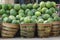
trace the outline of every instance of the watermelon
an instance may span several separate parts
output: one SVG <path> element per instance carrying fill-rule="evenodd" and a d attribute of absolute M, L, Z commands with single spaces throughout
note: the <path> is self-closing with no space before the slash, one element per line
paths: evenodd
<path fill-rule="evenodd" d="M 15 4 L 14 7 L 15 10 L 20 10 L 20 4 Z"/>
<path fill-rule="evenodd" d="M 12 9 L 10 11 L 10 15 L 16 16 L 17 14 L 16 10 Z"/>

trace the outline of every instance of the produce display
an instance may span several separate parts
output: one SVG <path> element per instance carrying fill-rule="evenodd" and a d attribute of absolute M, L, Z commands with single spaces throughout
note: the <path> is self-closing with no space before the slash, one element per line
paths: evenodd
<path fill-rule="evenodd" d="M 31 4 L 30 2 L 29 4 L 14 4 L 13 6 L 12 4 L 0 4 L 0 15 L 1 15 L 2 25 L 4 26 L 2 27 L 2 37 L 14 37 L 17 32 L 19 28 L 19 26 L 18 25 L 20 25 L 20 35 L 21 35 L 21 37 L 26 37 L 27 38 L 27 37 L 30 38 L 35 36 L 35 31 L 36 31 L 35 28 L 37 27 L 37 31 L 38 33 L 37 33 L 39 37 L 47 37 L 47 36 L 52 35 L 50 33 L 53 33 L 53 36 L 55 33 L 52 32 L 55 32 L 54 30 L 55 30 L 54 28 L 55 28 L 54 26 L 56 25 L 56 24 L 54 24 L 54 22 L 58 22 L 59 21 L 59 23 L 57 23 L 57 27 L 60 28 L 60 17 L 58 16 L 58 14 L 57 14 L 57 6 L 56 6 L 56 3 L 52 1 L 51 3 L 50 1 L 44 2 L 44 1 L 41 1 L 39 4 L 38 3 Z M 14 30 L 14 33 L 12 31 L 9 30 Z M 56 30 L 56 33 L 58 31 L 59 32 L 59 30 Z M 14 34 L 10 34 L 10 32 Z M 17 25 L 15 26 L 15 25 Z M 17 27 L 15 28 L 15 27 Z M 51 31 L 51 30 L 53 30 Z M 58 24 L 59 24 L 59 25 Z M 58 26 L 59 26 L 59 27 Z M 53 28 L 54 27 L 54 28 Z M 52 28 L 52 29 L 51 28 Z M 53 29 L 54 29 L 54 30 Z M 56 35 L 57 35 L 57 34 Z M 12 36 L 11 36 L 12 35 Z"/>

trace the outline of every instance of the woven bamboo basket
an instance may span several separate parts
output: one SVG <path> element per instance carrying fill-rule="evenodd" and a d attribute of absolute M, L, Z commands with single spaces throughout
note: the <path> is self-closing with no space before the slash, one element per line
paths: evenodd
<path fill-rule="evenodd" d="M 38 37 L 42 37 L 41 38 L 45 37 L 49 37 L 51 32 L 51 28 L 52 24 L 37 24 L 38 28 Z"/>
<path fill-rule="evenodd" d="M 3 27 L 2 26 L 2 31 L 1 36 L 4 38 L 13 38 L 18 30 L 19 29 L 19 25 L 17 24 L 6 23 L 2 23 Z"/>
<path fill-rule="evenodd" d="M 33 38 L 35 34 L 34 35 L 35 29 L 35 24 L 29 23 L 31 24 L 20 24 L 20 33 L 21 37 L 28 38 Z"/>

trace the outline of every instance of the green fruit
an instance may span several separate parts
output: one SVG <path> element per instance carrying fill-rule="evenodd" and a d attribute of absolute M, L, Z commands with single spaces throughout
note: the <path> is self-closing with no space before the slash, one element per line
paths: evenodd
<path fill-rule="evenodd" d="M 29 16 L 33 16 L 33 12 L 32 11 L 28 11 L 27 15 Z"/>
<path fill-rule="evenodd" d="M 48 20 L 46 20 L 42 23 L 46 24 L 49 23 Z"/>
<path fill-rule="evenodd" d="M 46 20 L 51 16 L 49 14 L 45 14 L 41 16 L 43 17 L 42 18 Z"/>
<path fill-rule="evenodd" d="M 12 24 L 19 24 L 19 20 L 12 20 Z"/>
<path fill-rule="evenodd" d="M 20 16 L 24 17 L 26 15 L 23 13 L 19 13 L 19 17 Z"/>
<path fill-rule="evenodd" d="M 37 23 L 43 23 L 45 21 L 42 19 L 38 19 Z"/>
<path fill-rule="evenodd" d="M 34 5 L 33 3 L 33 8 L 36 9 L 40 6 L 36 3 Z"/>
<path fill-rule="evenodd" d="M 10 11 L 8 10 L 6 10 L 6 14 L 10 15 Z"/>
<path fill-rule="evenodd" d="M 59 16 L 55 16 L 54 19 L 54 21 L 60 21 L 60 17 Z"/>
<path fill-rule="evenodd" d="M 53 8 L 48 9 L 52 11 L 52 13 L 56 13 L 56 12 L 55 8 L 51 7 Z"/>
<path fill-rule="evenodd" d="M 20 4 L 15 4 L 14 7 L 15 10 L 20 10 Z"/>
<path fill-rule="evenodd" d="M 54 21 L 53 18 L 48 18 L 48 20 L 46 20 L 50 23 L 52 23 Z"/>
<path fill-rule="evenodd" d="M 53 7 L 56 7 L 56 3 L 55 2 L 51 2 Z"/>
<path fill-rule="evenodd" d="M 29 9 L 33 9 L 32 8 L 33 5 L 30 3 L 31 4 L 27 4 L 27 8 Z"/>
<path fill-rule="evenodd" d="M 49 8 L 53 7 L 52 6 L 52 3 L 49 1 L 46 2 L 46 7 Z"/>
<path fill-rule="evenodd" d="M 2 5 L 0 3 L 0 9 L 2 9 Z"/>
<path fill-rule="evenodd" d="M 45 7 L 41 9 L 41 12 L 44 13 L 47 11 L 45 10 L 49 10 Z"/>
<path fill-rule="evenodd" d="M 26 9 L 25 12 L 26 16 L 27 14 L 30 10 L 31 9 Z"/>
<path fill-rule="evenodd" d="M 2 5 L 2 9 L 3 9 L 7 10 L 8 8 L 8 4 L 4 4 Z"/>
<path fill-rule="evenodd" d="M 45 13 L 51 15 L 53 14 L 51 10 L 49 9 L 50 10 L 46 10 Z"/>
<path fill-rule="evenodd" d="M 10 10 L 10 15 L 12 15 L 16 16 L 17 14 L 17 12 L 13 9 Z"/>
<path fill-rule="evenodd" d="M 16 19 L 15 16 L 11 15 L 10 14 L 9 19 L 14 20 Z"/>
<path fill-rule="evenodd" d="M 41 8 L 45 7 L 45 2 L 43 1 L 41 1 L 40 4 L 39 4 Z"/>
<path fill-rule="evenodd" d="M 25 17 L 24 19 L 24 23 L 30 23 L 31 21 L 32 20 L 28 17 Z"/>
<path fill-rule="evenodd" d="M 13 5 L 9 4 L 8 3 L 8 8 L 9 10 L 13 8 Z"/>
<path fill-rule="evenodd" d="M 20 15 L 16 15 L 16 19 L 19 20 L 20 20 L 21 16 Z"/>
<path fill-rule="evenodd" d="M 0 15 L 5 14 L 6 14 L 6 11 L 3 9 L 0 10 Z"/>
<path fill-rule="evenodd" d="M 4 17 L 6 18 L 3 18 L 3 22 L 8 22 L 8 17 Z"/>
<path fill-rule="evenodd" d="M 53 17 L 58 16 L 58 14 L 57 13 L 53 13 L 52 16 Z"/>
<path fill-rule="evenodd" d="M 35 13 L 36 16 L 40 16 L 42 14 L 38 11 L 36 12 Z"/>
<path fill-rule="evenodd" d="M 24 11 L 25 10 L 21 9 L 17 12 L 20 13 L 24 13 Z"/>
<path fill-rule="evenodd" d="M 9 16 L 7 14 L 3 14 L 2 17 L 2 18 L 7 17 Z"/>
<path fill-rule="evenodd" d="M 21 7 L 23 10 L 27 9 L 27 8 L 26 4 L 22 4 Z"/>
<path fill-rule="evenodd" d="M 31 11 L 34 15 L 37 10 L 36 9 L 32 9 Z"/>
<path fill-rule="evenodd" d="M 37 11 L 41 12 L 41 8 L 40 6 L 37 10 Z"/>

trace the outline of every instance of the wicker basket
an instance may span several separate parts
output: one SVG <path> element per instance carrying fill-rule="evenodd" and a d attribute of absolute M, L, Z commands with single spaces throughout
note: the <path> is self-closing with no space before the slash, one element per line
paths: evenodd
<path fill-rule="evenodd" d="M 49 37 L 51 32 L 51 28 L 52 24 L 37 24 L 38 28 L 38 37 L 42 37 L 41 38 L 45 37 Z"/>
<path fill-rule="evenodd" d="M 33 38 L 34 36 L 35 28 L 35 24 L 31 24 L 33 23 L 29 24 L 20 24 L 20 33 L 21 37 L 29 38 Z"/>
<path fill-rule="evenodd" d="M 1 35 L 2 35 L 3 38 L 13 38 L 18 30 L 19 26 L 18 24 L 14 24 L 6 23 L 2 23 L 3 26 Z"/>
<path fill-rule="evenodd" d="M 52 36 L 59 36 L 60 30 L 60 22 L 58 21 L 54 22 L 53 21 L 52 32 Z"/>

